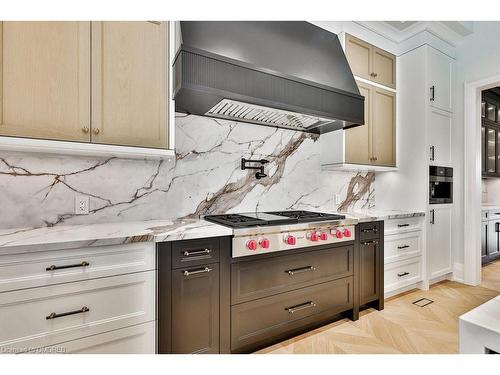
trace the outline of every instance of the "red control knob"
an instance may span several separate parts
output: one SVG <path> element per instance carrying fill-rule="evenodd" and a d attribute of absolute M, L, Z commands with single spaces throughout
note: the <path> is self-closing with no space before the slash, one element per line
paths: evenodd
<path fill-rule="evenodd" d="M 327 240 L 328 238 L 328 233 L 324 232 L 323 231 L 320 235 L 320 239 L 323 240 Z"/>
<path fill-rule="evenodd" d="M 288 235 L 286 238 L 286 243 L 289 245 L 296 245 L 296 237 L 292 235 Z"/>
<path fill-rule="evenodd" d="M 253 240 L 249 240 L 248 242 L 247 240 L 246 246 L 248 249 L 253 251 L 257 250 L 257 241 Z"/>
<path fill-rule="evenodd" d="M 260 242 L 261 247 L 265 249 L 269 248 L 270 244 L 270 243 L 269 239 L 262 239 Z"/>
<path fill-rule="evenodd" d="M 345 237 L 351 237 L 351 232 L 350 230 L 346 228 L 343 233 Z"/>
<path fill-rule="evenodd" d="M 319 237 L 317 233 L 316 232 L 312 232 L 311 234 L 310 232 L 309 239 L 312 241 L 318 241 L 319 239 Z"/>
<path fill-rule="evenodd" d="M 343 233 L 339 230 L 337 230 L 335 236 L 336 234 L 336 237 L 340 239 L 343 238 Z"/>

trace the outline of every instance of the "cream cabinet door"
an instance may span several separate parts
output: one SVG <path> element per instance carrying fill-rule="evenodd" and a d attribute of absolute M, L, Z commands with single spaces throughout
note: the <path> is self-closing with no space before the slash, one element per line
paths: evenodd
<path fill-rule="evenodd" d="M 380 84 L 390 87 L 395 88 L 396 86 L 396 60 L 395 56 L 381 49 L 374 47 L 373 50 L 373 81 Z"/>
<path fill-rule="evenodd" d="M 372 75 L 373 71 L 372 61 L 373 47 L 372 45 L 366 42 L 351 35 L 346 34 L 346 55 L 353 74 L 356 76 L 367 79 L 373 79 Z"/>
<path fill-rule="evenodd" d="M 92 142 L 99 143 L 160 148 L 167 148 L 168 136 L 168 22 L 141 22 L 92 22 Z"/>
<path fill-rule="evenodd" d="M 396 161 L 395 148 L 396 142 L 396 131 L 395 127 L 396 121 L 395 115 L 396 101 L 396 97 L 394 92 L 389 91 L 376 87 L 372 87 L 372 138 L 373 164 L 384 166 L 396 166 Z"/>
<path fill-rule="evenodd" d="M 365 123 L 364 125 L 345 130 L 345 155 L 346 163 L 355 164 L 370 164 L 372 155 L 371 144 L 371 86 L 358 81 L 357 84 L 361 94 L 365 99 L 364 113 Z"/>
<path fill-rule="evenodd" d="M 452 206 L 436 206 L 431 209 L 429 214 L 430 220 L 430 225 L 428 233 L 428 248 L 427 246 L 429 257 L 428 261 L 429 269 L 429 280 L 443 275 L 452 271 L 452 260 L 451 237 Z"/>
<path fill-rule="evenodd" d="M 0 22 L 0 135 L 75 141 L 90 141 L 90 22 Z"/>
<path fill-rule="evenodd" d="M 453 59 L 442 53 L 430 47 L 428 49 L 428 70 L 429 100 L 432 107 L 450 112 L 452 112 L 452 72 Z"/>

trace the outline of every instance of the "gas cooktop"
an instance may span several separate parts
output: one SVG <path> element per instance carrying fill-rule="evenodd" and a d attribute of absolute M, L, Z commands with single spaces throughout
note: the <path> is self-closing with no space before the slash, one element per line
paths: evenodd
<path fill-rule="evenodd" d="M 330 214 L 299 210 L 295 211 L 283 211 L 259 212 L 235 214 L 213 215 L 208 215 L 204 217 L 205 220 L 233 228 L 246 228 L 256 226 L 265 226 L 306 223 L 324 221 L 341 220 L 346 218 L 342 215 Z"/>

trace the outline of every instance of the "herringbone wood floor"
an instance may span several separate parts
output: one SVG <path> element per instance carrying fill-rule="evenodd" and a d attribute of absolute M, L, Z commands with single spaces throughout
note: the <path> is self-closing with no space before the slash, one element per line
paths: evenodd
<path fill-rule="evenodd" d="M 309 354 L 334 353 L 372 354 L 379 353 L 458 353 L 458 317 L 464 313 L 500 294 L 500 260 L 482 268 L 483 283 L 479 286 L 473 287 L 450 281 L 446 281 L 432 285 L 429 291 L 414 290 L 386 301 L 384 311 L 369 309 L 362 312 L 359 320 L 355 322 L 344 319 L 259 351 L 258 353 L 284 354 L 305 353 Z M 422 297 L 427 297 L 435 302 L 421 309 L 411 303 Z"/>

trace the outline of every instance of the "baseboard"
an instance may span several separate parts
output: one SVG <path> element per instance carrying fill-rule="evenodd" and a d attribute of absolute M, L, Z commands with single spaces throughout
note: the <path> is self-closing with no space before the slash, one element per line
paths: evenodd
<path fill-rule="evenodd" d="M 464 264 L 462 263 L 454 263 L 453 274 L 452 280 L 457 282 L 464 283 Z"/>
<path fill-rule="evenodd" d="M 430 285 L 446 280 L 453 280 L 453 272 L 449 272 L 440 276 L 438 276 L 428 281 Z"/>
<path fill-rule="evenodd" d="M 419 282 L 412 284 L 396 289 L 386 292 L 384 292 L 384 299 L 390 298 L 403 293 L 416 289 L 422 289 L 418 286 L 422 283 L 420 280 Z"/>

